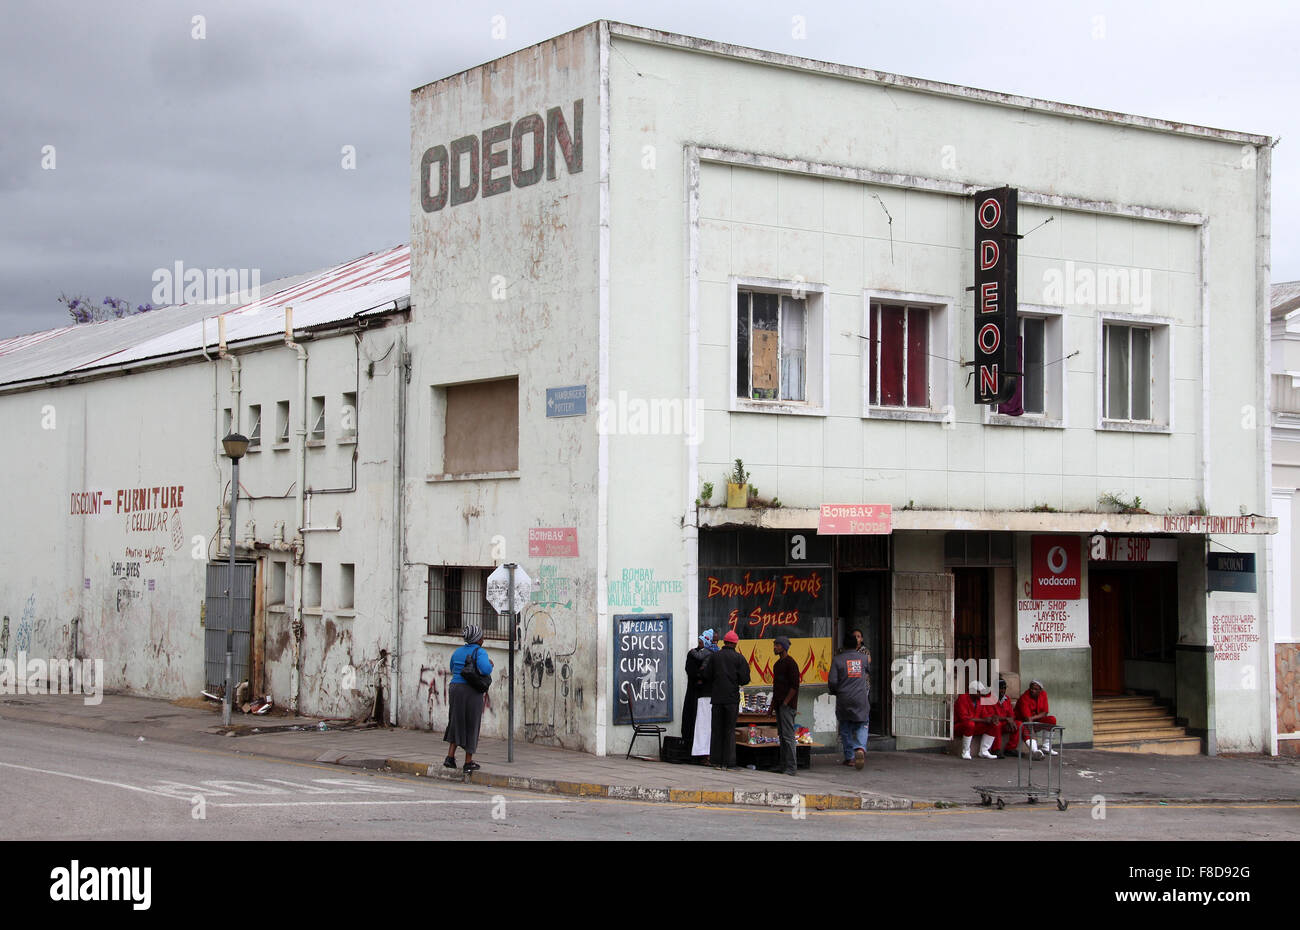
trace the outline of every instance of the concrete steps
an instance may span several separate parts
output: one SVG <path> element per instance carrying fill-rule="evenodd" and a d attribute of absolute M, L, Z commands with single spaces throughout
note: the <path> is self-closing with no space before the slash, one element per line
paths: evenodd
<path fill-rule="evenodd" d="M 1126 695 L 1122 696 L 1100 696 L 1093 700 L 1093 744 L 1095 749 L 1120 752 L 1180 755 L 1198 755 L 1203 751 L 1201 738 L 1187 735 L 1185 728 L 1178 726 L 1170 711 L 1150 697 Z"/>

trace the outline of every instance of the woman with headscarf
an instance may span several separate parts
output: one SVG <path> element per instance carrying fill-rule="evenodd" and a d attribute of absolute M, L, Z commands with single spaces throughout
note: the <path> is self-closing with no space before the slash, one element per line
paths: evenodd
<path fill-rule="evenodd" d="M 697 648 L 688 652 L 685 664 L 686 682 L 686 691 L 682 714 L 682 740 L 688 751 L 692 751 L 701 691 L 704 689 L 701 673 L 704 660 L 715 650 L 712 642 L 714 634 L 710 628 L 699 633 Z M 707 712 L 704 724 L 706 731 L 710 726 Z"/>
<path fill-rule="evenodd" d="M 468 663 L 482 675 L 490 675 L 494 666 L 482 646 L 484 635 L 481 627 L 469 623 L 464 630 L 465 645 L 456 649 L 451 656 L 450 667 L 452 678 L 448 689 L 449 701 L 449 715 L 444 740 L 450 744 L 444 767 L 453 769 L 457 767 L 455 756 L 458 745 L 465 749 L 464 772 L 469 773 L 481 768 L 472 758 L 476 749 L 486 697 L 466 681 L 462 673 Z"/>

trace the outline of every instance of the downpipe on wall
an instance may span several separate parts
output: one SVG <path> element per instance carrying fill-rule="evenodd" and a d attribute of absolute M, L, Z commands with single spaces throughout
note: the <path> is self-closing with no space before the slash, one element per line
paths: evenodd
<path fill-rule="evenodd" d="M 398 336 L 398 355 L 395 369 L 397 453 L 395 457 L 395 474 L 393 491 L 394 535 L 393 539 L 394 585 L 393 601 L 394 607 L 393 655 L 389 663 L 390 679 L 389 717 L 391 726 L 399 726 L 400 691 L 400 670 L 403 653 L 402 648 L 402 569 L 405 562 L 403 524 L 403 502 L 404 498 L 407 385 L 410 372 L 410 361 L 404 332 Z"/>
<path fill-rule="evenodd" d="M 296 530 L 293 542 L 295 571 L 294 576 L 294 605 L 292 627 L 293 636 L 290 710 L 296 714 L 299 707 L 301 659 L 304 628 L 303 619 L 303 602 L 305 553 L 305 537 L 302 530 L 305 525 L 305 493 L 307 417 L 307 369 L 308 355 L 305 348 L 293 340 L 292 321 L 292 306 L 285 306 L 285 346 L 297 352 L 298 372 L 298 397 L 300 412 L 300 421 L 296 432 L 295 451 L 298 478 L 295 493 Z"/>

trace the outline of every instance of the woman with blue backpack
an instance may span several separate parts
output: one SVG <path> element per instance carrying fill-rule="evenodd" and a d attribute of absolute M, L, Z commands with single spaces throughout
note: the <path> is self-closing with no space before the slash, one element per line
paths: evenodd
<path fill-rule="evenodd" d="M 450 744 L 448 754 L 443 764 L 445 768 L 455 769 L 457 765 L 455 756 L 458 745 L 465 749 L 464 773 L 471 773 L 481 767 L 473 761 L 473 754 L 476 749 L 487 692 L 491 682 L 492 663 L 482 645 L 484 636 L 482 628 L 470 623 L 464 630 L 465 645 L 456 649 L 451 656 L 450 667 L 452 677 L 449 687 L 449 715 L 444 740 Z"/>

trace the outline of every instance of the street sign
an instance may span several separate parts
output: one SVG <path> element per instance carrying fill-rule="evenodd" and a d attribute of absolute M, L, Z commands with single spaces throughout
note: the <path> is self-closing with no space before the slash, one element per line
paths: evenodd
<path fill-rule="evenodd" d="M 500 565 L 488 577 L 486 585 L 486 600 L 500 613 L 506 613 L 509 609 L 509 573 L 507 565 Z M 514 606 L 517 613 L 526 605 L 531 595 L 534 584 L 522 567 L 516 567 L 514 574 Z"/>
<path fill-rule="evenodd" d="M 537 527 L 528 529 L 529 558 L 578 557 L 578 544 L 575 527 Z"/>
<path fill-rule="evenodd" d="M 587 411 L 587 385 L 576 385 L 567 387 L 547 388 L 546 411 L 546 417 L 561 417 L 585 415 Z"/>
<path fill-rule="evenodd" d="M 819 535 L 889 535 L 892 531 L 892 505 L 886 504 L 851 505 L 837 505 L 821 504 L 819 514 L 819 521 L 817 531 Z"/>

